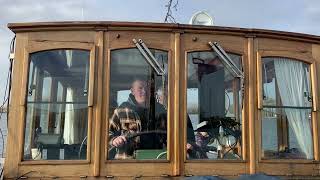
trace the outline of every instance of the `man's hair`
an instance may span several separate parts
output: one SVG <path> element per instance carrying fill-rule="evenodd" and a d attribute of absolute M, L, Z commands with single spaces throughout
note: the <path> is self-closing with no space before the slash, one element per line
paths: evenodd
<path fill-rule="evenodd" d="M 131 85 L 130 83 L 130 88 L 132 88 L 134 83 L 137 81 L 148 82 L 145 80 L 146 79 L 141 77 L 135 76 L 133 79 Z"/>

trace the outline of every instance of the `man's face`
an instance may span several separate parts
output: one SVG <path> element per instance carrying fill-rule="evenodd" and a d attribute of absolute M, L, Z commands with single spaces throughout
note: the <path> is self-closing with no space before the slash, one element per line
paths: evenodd
<path fill-rule="evenodd" d="M 162 89 L 158 89 L 157 94 L 157 100 L 158 100 L 160 104 L 165 105 L 165 103 L 164 99 L 165 95 Z"/>
<path fill-rule="evenodd" d="M 131 90 L 132 95 L 136 98 L 135 99 L 139 105 L 145 105 L 147 95 L 146 92 L 146 82 L 139 80 L 137 80 L 133 82 Z"/>

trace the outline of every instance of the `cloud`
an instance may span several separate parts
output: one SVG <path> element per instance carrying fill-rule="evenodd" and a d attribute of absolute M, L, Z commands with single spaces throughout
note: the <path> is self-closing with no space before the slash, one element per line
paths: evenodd
<path fill-rule="evenodd" d="M 9 1 L 3 4 L 0 13 L 0 17 L 8 21 L 32 21 L 55 20 L 64 20 L 68 19 L 72 20 L 77 18 L 77 17 L 81 16 L 81 10 L 84 5 L 81 1 L 71 0 L 64 1 L 60 0 L 50 1 L 29 1 L 18 0 L 14 1 Z"/>

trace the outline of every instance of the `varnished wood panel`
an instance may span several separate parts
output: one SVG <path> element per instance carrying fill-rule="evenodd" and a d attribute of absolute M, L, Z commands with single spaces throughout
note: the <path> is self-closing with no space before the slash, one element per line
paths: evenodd
<path fill-rule="evenodd" d="M 102 118 L 101 114 L 102 110 L 102 98 L 97 98 L 103 96 L 103 59 L 103 49 L 104 33 L 104 31 L 97 32 L 96 37 L 97 48 L 98 50 L 97 59 L 96 64 L 97 62 L 97 69 L 96 67 L 97 72 L 95 78 L 97 83 L 95 83 L 95 87 L 96 91 L 94 91 L 95 93 L 94 114 L 95 119 L 94 138 L 94 148 L 93 175 L 95 176 L 99 176 L 100 174 L 100 163 L 101 153 L 100 149 L 101 137 L 102 128 L 101 130 L 102 122 Z"/>
<path fill-rule="evenodd" d="M 170 33 L 156 32 L 126 31 L 111 31 L 109 37 L 110 48 L 113 49 L 130 48 L 134 48 L 136 47 L 132 40 L 135 39 L 137 40 L 141 38 L 149 49 L 152 48 L 164 50 L 168 51 L 169 50 L 171 46 L 169 45 L 173 42 L 171 42 Z"/>
<path fill-rule="evenodd" d="M 259 50 L 258 52 L 261 58 L 262 57 L 282 57 L 289 58 L 302 61 L 309 64 L 314 62 L 314 58 L 313 60 L 311 53 L 301 53 L 294 51 L 286 51 L 270 50 Z"/>
<path fill-rule="evenodd" d="M 226 163 L 228 162 L 221 163 L 223 162 L 208 163 L 200 162 L 202 163 L 197 162 L 199 163 L 186 163 L 185 166 L 185 174 L 188 175 L 214 175 L 234 175 L 245 174 L 246 172 L 245 163 L 238 163 L 232 162 Z"/>
<path fill-rule="evenodd" d="M 105 167 L 106 165 L 106 161 L 108 157 L 108 145 L 109 139 L 108 135 L 109 119 L 109 114 L 111 114 L 110 109 L 109 111 L 110 93 L 110 64 L 111 66 L 110 58 L 109 37 L 110 33 L 105 31 L 104 36 L 104 49 L 102 50 L 104 53 L 103 63 L 104 67 L 104 71 L 103 76 L 104 76 L 103 81 L 103 90 L 104 94 L 102 100 L 103 98 L 103 103 L 102 110 L 103 108 L 102 117 L 102 123 L 101 148 L 100 146 L 101 151 L 104 156 L 100 158 L 101 167 Z"/>
<path fill-rule="evenodd" d="M 286 176 L 301 175 L 308 175 L 310 176 L 315 175 L 319 175 L 319 171 L 317 168 L 318 165 L 317 164 L 313 164 L 293 163 L 284 163 L 280 164 L 272 163 L 262 163 L 264 164 L 259 164 L 259 168 L 258 166 L 257 172 L 262 172 L 271 175 L 282 175 Z"/>
<path fill-rule="evenodd" d="M 319 148 L 320 142 L 320 137 L 319 133 L 320 123 L 319 116 L 320 118 L 320 113 L 319 109 L 320 105 L 319 99 L 320 93 L 320 79 L 319 75 L 320 71 L 320 45 L 313 44 L 312 47 L 312 55 L 315 61 L 313 64 L 312 80 L 313 80 L 313 90 L 312 94 L 313 98 L 313 105 L 317 107 L 313 109 L 317 111 L 312 113 L 314 117 L 313 120 L 313 126 L 316 130 L 315 131 L 314 137 L 315 142 L 316 140 L 318 141 L 314 143 L 317 144 L 314 146 L 315 154 L 315 158 L 316 160 L 320 160 L 320 146 Z"/>
<path fill-rule="evenodd" d="M 101 169 L 101 173 L 102 172 L 104 176 L 110 175 L 115 176 L 129 176 L 133 177 L 140 176 L 160 176 L 164 174 L 166 174 L 170 175 L 172 171 L 172 167 L 166 163 L 109 163 L 111 164 L 107 164 L 107 168 L 105 169 Z"/>
<path fill-rule="evenodd" d="M 249 69 L 248 74 L 248 85 L 246 89 L 247 89 L 249 94 L 248 101 L 248 122 L 249 128 L 248 126 L 249 146 L 249 173 L 252 174 L 256 173 L 256 159 L 257 152 L 256 154 L 257 149 L 256 146 L 257 138 L 256 140 L 257 127 L 259 127 L 256 121 L 256 111 L 257 107 L 256 100 L 257 100 L 255 92 L 256 86 L 256 63 L 255 54 L 256 50 L 257 42 L 254 38 L 250 37 L 249 39 L 248 37 L 248 59 L 247 61 Z"/>
<path fill-rule="evenodd" d="M 94 46 L 94 44 L 93 43 L 81 42 L 59 42 L 55 41 L 45 42 L 33 41 L 29 41 L 28 48 L 26 49 L 28 53 L 32 53 L 46 50 L 61 49 L 65 49 L 70 48 L 74 49 L 91 50 Z"/>
<path fill-rule="evenodd" d="M 70 42 L 87 43 L 94 43 L 95 41 L 95 37 L 94 39 L 95 33 L 94 31 L 41 31 L 39 32 L 33 32 L 28 34 L 30 42 L 31 41 L 49 42 L 51 41 L 58 42 L 62 42 L 66 43 Z"/>
<path fill-rule="evenodd" d="M 221 35 L 201 34 L 184 34 L 183 36 L 182 43 L 186 45 L 184 51 L 204 51 L 206 50 L 210 52 L 211 48 L 208 44 L 209 41 L 213 42 L 217 42 L 223 47 L 225 51 L 234 53 L 242 55 L 244 53 L 245 45 L 244 47 L 245 42 L 245 38 L 241 37 L 233 36 Z"/>
<path fill-rule="evenodd" d="M 175 62 L 174 68 L 174 72 L 176 72 L 174 75 L 174 94 L 172 94 L 172 97 L 174 97 L 173 104 L 174 102 L 173 108 L 174 106 L 174 119 L 173 117 L 174 123 L 174 143 L 173 164 L 174 164 L 173 171 L 173 175 L 180 175 L 181 171 L 181 161 L 183 153 L 181 153 L 185 147 L 181 147 L 181 138 L 180 134 L 181 134 L 185 131 L 181 131 L 180 126 L 181 128 L 180 117 L 181 113 L 179 113 L 182 104 L 180 102 L 180 79 L 181 77 L 179 72 L 181 67 L 180 62 L 181 62 L 180 55 L 180 33 L 175 33 L 174 37 L 175 41 L 174 46 L 175 53 L 174 64 Z"/>
<path fill-rule="evenodd" d="M 26 174 L 25 176 L 30 177 L 43 177 L 41 176 L 48 177 L 68 177 L 72 176 L 75 178 L 80 178 L 80 176 L 93 176 L 92 172 L 89 167 L 89 165 L 75 165 L 72 164 L 68 165 L 58 165 L 60 166 L 54 165 L 44 165 L 20 166 L 19 169 L 19 176 Z"/>
<path fill-rule="evenodd" d="M 289 51 L 303 53 L 301 54 L 307 53 L 311 54 L 312 52 L 312 48 L 311 44 L 307 43 L 300 42 L 294 41 L 290 41 L 274 39 L 266 38 L 258 38 L 259 40 L 259 51 Z"/>
<path fill-rule="evenodd" d="M 22 143 L 21 144 L 22 139 L 21 137 L 22 135 L 20 131 L 23 124 L 21 120 L 21 116 L 25 106 L 21 106 L 21 100 L 20 102 L 21 92 L 21 86 L 22 80 L 21 75 L 23 64 L 23 59 L 25 55 L 24 50 L 27 45 L 27 35 L 23 33 L 17 35 L 16 40 L 16 46 L 15 57 L 13 63 L 12 85 L 10 107 L 7 129 L 8 129 L 7 140 L 5 161 L 4 168 L 5 169 L 4 174 L 5 177 L 14 177 L 18 175 L 18 163 L 21 157 L 21 153 Z M 16 147 L 18 143 L 18 148 Z"/>
<path fill-rule="evenodd" d="M 320 45 L 313 44 L 312 47 L 312 56 L 315 61 L 314 66 L 314 71 L 313 73 L 315 84 L 314 83 L 315 88 L 313 88 L 314 92 L 313 93 L 314 99 L 316 102 L 316 106 L 319 107 L 320 107 L 319 97 L 320 95 L 320 74 Z M 319 110 L 318 108 L 315 109 Z"/>

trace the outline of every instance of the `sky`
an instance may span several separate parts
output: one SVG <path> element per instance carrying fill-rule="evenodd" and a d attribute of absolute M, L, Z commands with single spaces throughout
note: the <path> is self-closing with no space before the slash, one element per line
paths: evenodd
<path fill-rule="evenodd" d="M 167 0 L 94 0 L 21 0 L 0 0 L 0 102 L 3 99 L 9 63 L 8 57 L 10 41 L 14 35 L 7 27 L 7 23 L 20 22 L 37 22 L 60 21 L 128 21 L 151 22 L 163 22 L 165 17 Z M 320 35 L 320 0 L 243 0 L 239 1 L 235 0 L 180 0 L 176 11 L 171 12 L 177 23 L 188 23 L 192 15 L 199 11 L 206 11 L 213 17 L 215 26 L 241 27 L 244 28 L 258 28 L 305 33 L 309 34 Z"/>

